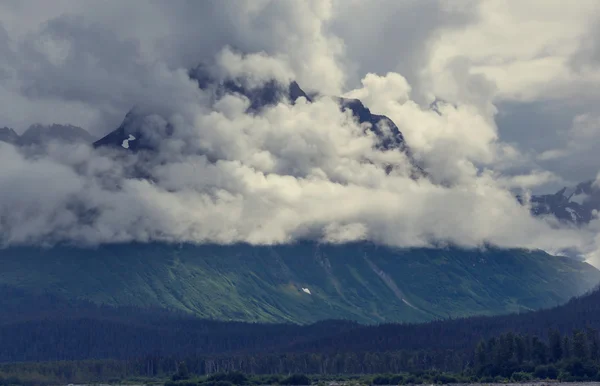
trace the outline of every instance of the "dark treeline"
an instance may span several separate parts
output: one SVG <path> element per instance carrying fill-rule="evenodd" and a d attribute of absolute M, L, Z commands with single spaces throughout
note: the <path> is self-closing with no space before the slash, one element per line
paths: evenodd
<path fill-rule="evenodd" d="M 460 319 L 410 325 L 393 324 L 366 326 L 344 321 L 327 321 L 305 326 L 286 324 L 260 324 L 199 320 L 188 315 L 160 310 L 104 307 L 84 302 L 68 302 L 47 294 L 27 294 L 14 290 L 13 296 L 0 298 L 0 361 L 0 384 L 27 384 L 34 385 L 92 381 L 115 382 L 134 379 L 166 379 L 180 372 L 183 364 L 190 377 L 171 380 L 180 386 L 214 386 L 207 376 L 237 372 L 249 375 L 273 376 L 271 383 L 284 384 L 289 374 L 313 374 L 316 378 L 336 374 L 372 374 L 367 383 L 420 383 L 544 379 L 577 380 L 600 380 L 600 289 L 553 309 L 517 315 Z M 220 381 L 219 386 L 227 386 L 227 381 Z M 256 378 L 258 384 L 266 379 Z"/>
<path fill-rule="evenodd" d="M 360 374 L 411 373 L 417 375 L 424 371 L 433 370 L 437 372 L 459 371 L 465 363 L 469 363 L 472 353 L 464 358 L 452 352 L 387 352 L 385 353 L 349 353 L 327 354 L 310 353 L 290 354 L 252 354 L 233 356 L 182 356 L 172 357 L 154 356 L 125 360 L 100 360 L 12 363 L 0 365 L 0 380 L 12 378 L 17 379 L 57 380 L 61 383 L 81 383 L 93 381 L 102 382 L 118 382 L 128 379 L 163 379 L 168 378 L 178 371 L 183 362 L 191 377 L 236 372 L 252 375 L 308 374 L 325 376 L 334 374 Z"/>
<path fill-rule="evenodd" d="M 138 358 L 147 355 L 174 356 L 238 355 L 270 352 L 274 354 L 325 354 L 373 352 L 413 352 L 423 350 L 437 353 L 449 350 L 462 355 L 471 352 L 482 338 L 488 338 L 508 332 L 545 338 L 550 327 L 564 333 L 588 327 L 600 329 L 600 290 L 596 291 L 552 309 L 516 315 L 445 320 L 422 324 L 387 324 L 375 326 L 363 326 L 349 321 L 327 321 L 305 326 L 289 324 L 261 324 L 200 320 L 187 315 L 160 310 L 148 310 L 132 308 L 111 308 L 83 302 L 69 302 L 50 295 L 40 294 L 34 295 L 16 292 L 13 296 L 0 297 L 0 362 L 100 359 L 123 359 Z"/>
<path fill-rule="evenodd" d="M 168 357 L 153 355 L 127 360 L 70 361 L 37 363 L 16 363 L 0 365 L 0 384 L 29 384 L 34 385 L 75 382 L 122 382 L 126 380 L 170 379 L 167 386 L 218 386 L 276 384 L 282 385 L 301 384 L 330 379 L 343 379 L 351 375 L 360 375 L 361 383 L 378 385 L 429 383 L 531 381 L 529 380 L 600 381 L 600 338 L 597 330 L 589 328 L 583 330 L 575 330 L 571 335 L 562 334 L 557 330 L 550 330 L 545 341 L 537 336 L 507 333 L 481 341 L 472 352 L 464 352 L 457 350 L 430 350 L 382 352 L 342 352 L 334 354 L 316 353 L 252 354 L 225 356 L 174 356 Z M 310 374 L 311 378 L 295 376 L 289 374 Z"/>
<path fill-rule="evenodd" d="M 526 336 L 510 332 L 487 340 L 482 340 L 477 346 L 474 353 L 472 373 L 482 377 L 501 377 L 519 381 L 535 379 L 559 379 L 563 381 L 595 381 L 600 380 L 600 337 L 596 329 L 589 327 L 583 330 L 575 329 L 571 335 L 563 334 L 554 329 L 549 330 L 545 341 L 536 336 Z"/>

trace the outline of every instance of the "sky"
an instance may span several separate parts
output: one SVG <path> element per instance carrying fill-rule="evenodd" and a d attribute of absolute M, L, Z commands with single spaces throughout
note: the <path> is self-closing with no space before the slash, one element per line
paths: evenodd
<path fill-rule="evenodd" d="M 593 0 L 565 1 L 310 0 L 152 1 L 0 0 L 0 124 L 22 133 L 33 123 L 78 125 L 99 138 L 115 129 L 134 105 L 145 111 L 144 127 L 158 134 L 168 125 L 176 128 L 174 138 L 161 144 L 160 153 L 154 160 L 131 155 L 124 160 L 82 145 L 49 144 L 42 154 L 31 154 L 0 142 L 0 186 L 7 187 L 0 198 L 0 231 L 4 244 L 49 243 L 64 240 L 87 243 L 160 240 L 164 241 L 280 243 L 311 236 L 334 242 L 362 239 L 403 247 L 450 243 L 473 247 L 490 243 L 505 247 L 541 248 L 553 253 L 574 246 L 593 261 L 598 260 L 598 220 L 579 230 L 533 217 L 513 199 L 514 192 L 548 192 L 597 177 L 600 148 L 600 3 Z M 230 94 L 216 101 L 187 78 L 187 71 L 201 62 L 210 62 L 215 77 L 242 77 L 251 83 L 297 80 L 303 89 L 323 95 L 310 105 L 282 103 L 253 116 L 244 112 L 248 101 Z M 374 113 L 388 115 L 402 131 L 415 159 L 430 173 L 428 179 L 410 179 L 410 164 L 403 153 L 377 150 L 377 139 L 365 132 L 327 96 L 359 97 Z M 132 178 L 131 168 L 142 166 L 153 177 L 151 181 Z M 440 101 L 437 113 L 428 107 L 435 100 Z M 392 174 L 384 173 L 389 164 L 396 166 Z"/>

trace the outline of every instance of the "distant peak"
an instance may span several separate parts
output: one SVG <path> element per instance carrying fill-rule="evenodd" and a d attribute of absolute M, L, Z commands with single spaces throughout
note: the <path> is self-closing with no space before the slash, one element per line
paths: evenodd
<path fill-rule="evenodd" d="M 257 114 L 264 109 L 282 102 L 294 104 L 299 98 L 304 98 L 309 103 L 313 103 L 313 98 L 303 90 L 296 80 L 286 81 L 280 81 L 273 79 L 260 83 L 249 81 L 243 77 L 225 77 L 221 74 L 212 74 L 210 66 L 202 63 L 188 71 L 189 78 L 197 83 L 198 87 L 211 95 L 216 101 L 228 94 L 236 94 L 246 97 L 250 103 L 246 111 L 249 114 Z M 173 133 L 174 129 L 168 121 L 159 117 L 155 114 L 138 108 L 133 108 L 127 114 L 119 127 L 94 143 L 94 147 L 110 147 L 135 152 L 141 150 L 155 150 L 159 147 L 162 140 L 168 138 Z M 380 150 L 396 150 L 406 153 L 415 169 L 414 177 L 425 175 L 424 171 L 415 163 L 403 135 L 393 121 L 386 116 L 374 114 L 359 99 L 336 98 L 341 110 L 348 109 L 360 124 L 364 124 L 364 130 L 373 132 L 377 139 L 376 147 Z M 130 140 L 129 135 L 135 136 L 135 140 Z M 150 119 L 152 116 L 158 119 Z"/>
<path fill-rule="evenodd" d="M 61 124 L 53 123 L 49 125 L 45 125 L 40 123 L 35 123 L 30 126 L 23 134 L 20 138 L 20 145 L 41 145 L 51 141 L 58 141 L 70 143 L 79 142 L 92 143 L 96 138 L 83 128 L 69 124 Z"/>
<path fill-rule="evenodd" d="M 573 186 L 564 187 L 552 194 L 532 195 L 530 201 L 532 214 L 539 216 L 544 216 L 551 215 L 564 222 L 580 225 L 588 223 L 597 217 L 595 213 L 600 209 L 600 190 L 594 185 L 594 180 L 588 180 Z"/>
<path fill-rule="evenodd" d="M 20 138 L 18 134 L 16 133 L 14 129 L 7 127 L 4 127 L 0 128 L 0 142 L 4 142 L 9 143 L 14 145 L 18 144 Z"/>
<path fill-rule="evenodd" d="M 0 127 L 0 132 L 5 133 L 12 133 L 17 134 L 14 129 L 7 127 L 2 127 L 1 129 Z"/>

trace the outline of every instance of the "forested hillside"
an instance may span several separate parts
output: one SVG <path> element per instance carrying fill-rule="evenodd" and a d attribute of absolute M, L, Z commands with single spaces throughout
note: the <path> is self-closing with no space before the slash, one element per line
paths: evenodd
<path fill-rule="evenodd" d="M 7 363 L 0 365 L 0 383 L 47 384 L 96 381 L 113 382 L 139 377 L 187 379 L 211 373 L 213 377 L 176 383 L 182 386 L 203 383 L 207 386 L 222 378 L 236 384 L 286 384 L 286 377 L 257 378 L 252 380 L 238 373 L 218 374 L 239 371 L 248 374 L 318 374 L 314 380 L 329 374 L 395 374 L 362 379 L 367 384 L 458 382 L 551 379 L 588 381 L 600 379 L 600 290 L 552 309 L 516 315 L 449 320 L 413 325 L 392 324 L 376 326 L 361 326 L 351 322 L 330 321 L 304 326 L 285 324 L 258 324 L 199 320 L 185 315 L 156 310 L 102 307 L 86 302 L 66 302 L 51 295 L 31 296 L 15 290 L 15 295 L 25 302 L 4 308 L 9 302 L 4 298 L 0 302 L 4 310 L 17 313 L 12 318 L 5 313 L 0 328 L 0 360 Z M 42 320 L 17 321 L 27 314 L 26 307 L 44 309 Z"/>
<path fill-rule="evenodd" d="M 365 243 L 334 245 L 305 242 L 271 247 L 241 244 L 231 245 L 113 244 L 90 249 L 61 246 L 52 248 L 14 247 L 0 251 L 0 284 L 25 290 L 51 293 L 66 299 L 80 299 L 113 306 L 154 307 L 179 310 L 203 318 L 240 321 L 308 323 L 329 319 L 345 319 L 368 323 L 393 322 L 419 322 L 455 317 L 516 312 L 555 306 L 591 288 L 600 281 L 600 272 L 588 264 L 536 251 L 490 249 L 485 250 L 443 249 L 396 249 Z"/>
<path fill-rule="evenodd" d="M 439 321 L 422 324 L 391 324 L 365 326 L 343 321 L 327 321 L 305 326 L 289 324 L 260 324 L 201 320 L 186 315 L 156 310 L 104 307 L 85 302 L 67 302 L 51 295 L 31 296 L 20 292 L 21 301 L 11 307 L 10 301 L 3 297 L 0 303 L 4 311 L 0 333 L 0 361 L 34 361 L 100 358 L 121 359 L 151 355 L 166 356 L 214 356 L 228 358 L 237 355 L 245 355 L 263 357 L 265 352 L 290 355 L 337 355 L 341 353 L 394 352 L 416 353 L 421 352 L 435 353 L 453 362 L 472 352 L 481 339 L 487 339 L 507 332 L 539 337 L 544 340 L 549 329 L 556 329 L 562 333 L 589 328 L 600 329 L 600 290 L 549 310 L 493 317 L 479 317 Z M 37 318 L 35 309 L 40 310 Z"/>

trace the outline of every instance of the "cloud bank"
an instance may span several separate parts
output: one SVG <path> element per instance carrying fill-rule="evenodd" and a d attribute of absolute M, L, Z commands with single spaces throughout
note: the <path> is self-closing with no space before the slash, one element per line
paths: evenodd
<path fill-rule="evenodd" d="M 498 52 L 479 51 L 478 33 L 489 30 L 489 15 L 498 11 L 509 30 L 516 24 L 514 10 L 496 9 L 487 2 L 470 7 L 433 2 L 380 2 L 389 15 L 400 15 L 409 23 L 409 11 L 419 11 L 425 21 L 418 30 L 392 30 L 394 22 L 366 12 L 364 1 L 255 1 L 159 2 L 101 2 L 84 8 L 81 3 L 66 1 L 51 8 L 36 8 L 32 2 L 0 3 L 0 14 L 7 15 L 0 30 L 0 100 L 6 108 L 0 112 L 0 125 L 15 127 L 19 132 L 34 122 L 77 124 L 100 136 L 117 127 L 127 111 L 135 107 L 145 132 L 155 134 L 160 151 L 152 156 L 50 142 L 42 152 L 16 148 L 0 141 L 0 237 L 4 245 L 51 243 L 63 241 L 88 244 L 131 241 L 287 243 L 304 237 L 334 242 L 362 239 L 399 247 L 428 246 L 449 243 L 474 248 L 489 243 L 504 247 L 541 248 L 554 253 L 573 246 L 590 257 L 596 256 L 598 223 L 577 229 L 534 217 L 514 199 L 514 193 L 564 178 L 543 167 L 542 161 L 565 156 L 585 145 L 590 155 L 597 139 L 597 118 L 588 114 L 574 120 L 565 146 L 552 147 L 532 156 L 519 143 L 505 142 L 496 121 L 500 101 L 536 101 L 545 92 L 557 93 L 571 86 L 556 73 L 548 72 L 555 80 L 551 88 L 532 77 L 523 82 L 505 78 L 515 68 L 550 68 L 557 61 L 579 80 L 597 55 L 592 42 L 564 53 L 561 45 L 546 49 L 555 54 L 543 64 L 528 56 L 539 47 L 520 47 L 516 40 L 499 37 Z M 282 101 L 257 113 L 248 113 L 249 100 L 236 94 L 218 95 L 198 88 L 187 72 L 201 62 L 210 62 L 213 77 L 242 77 L 252 87 L 274 78 L 284 83 L 296 79 L 305 90 L 320 94 L 312 103 Z M 428 177 L 411 178 L 412 163 L 403 152 L 378 148 L 379 138 L 362 127 L 329 96 L 337 95 L 360 99 L 375 113 L 390 117 L 404 135 L 415 161 L 427 171 Z M 541 19 L 552 26 L 558 12 L 550 6 Z M 363 15 L 365 35 L 357 36 L 356 16 Z M 583 28 L 565 35 L 566 42 L 587 34 Z M 396 33 L 402 36 L 396 47 L 389 37 Z M 171 138 L 162 136 L 168 126 L 174 128 Z M 141 169 L 148 178 L 138 178 Z"/>

